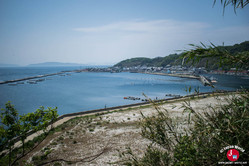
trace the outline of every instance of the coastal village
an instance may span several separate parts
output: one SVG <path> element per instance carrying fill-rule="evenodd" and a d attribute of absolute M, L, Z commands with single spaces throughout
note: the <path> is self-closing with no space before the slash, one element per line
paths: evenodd
<path fill-rule="evenodd" d="M 205 67 L 198 67 L 200 68 L 192 67 L 185 67 L 181 65 L 174 66 L 168 65 L 165 67 L 159 67 L 143 66 L 123 67 L 117 67 L 99 68 L 95 67 L 93 68 L 89 68 L 73 71 L 76 72 L 106 72 L 117 73 L 122 72 L 141 73 L 161 73 L 168 74 L 185 75 L 189 75 L 196 76 L 200 74 L 219 74 L 232 75 L 249 76 L 249 70 L 237 70 L 236 68 L 232 68 L 229 70 L 228 71 L 220 69 L 217 70 L 207 71 Z"/>

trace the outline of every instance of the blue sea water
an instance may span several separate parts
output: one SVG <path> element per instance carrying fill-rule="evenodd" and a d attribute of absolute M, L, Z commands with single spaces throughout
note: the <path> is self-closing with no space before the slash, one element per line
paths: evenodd
<path fill-rule="evenodd" d="M 193 79 L 182 78 L 166 76 L 154 75 L 135 73 L 103 73 L 83 72 L 81 73 L 72 73 L 71 75 L 61 76 L 57 75 L 55 76 L 47 77 L 45 81 L 39 82 L 36 84 L 30 84 L 26 83 L 13 86 L 6 84 L 0 85 L 0 107 L 4 109 L 4 104 L 8 101 L 12 102 L 20 113 L 25 113 L 32 112 L 41 106 L 50 107 L 58 107 L 58 112 L 60 115 L 64 114 L 102 108 L 122 105 L 135 103 L 142 101 L 125 100 L 124 97 L 130 96 L 144 98 L 143 93 L 154 100 L 156 97 L 159 99 L 165 98 L 165 94 L 169 94 L 187 95 L 185 89 L 190 86 L 194 89 L 199 87 L 201 92 L 206 92 L 213 91 L 213 88 L 203 86 L 200 81 Z M 27 77 L 58 72 L 68 70 L 79 69 L 79 67 L 43 67 L 39 68 L 35 67 L 31 68 L 25 67 L 19 68 L 0 68 L 0 81 Z M 219 80 L 216 85 L 216 89 L 230 90 L 234 90 L 242 87 L 249 88 L 249 80 L 243 77 L 234 76 L 214 75 Z"/>

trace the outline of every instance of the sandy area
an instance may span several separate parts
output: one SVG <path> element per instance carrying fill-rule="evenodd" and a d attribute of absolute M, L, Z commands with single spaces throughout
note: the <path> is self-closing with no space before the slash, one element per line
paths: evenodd
<path fill-rule="evenodd" d="M 154 107 L 139 107 L 122 110 L 114 110 L 102 115 L 78 118 L 76 119 L 72 119 L 73 117 L 62 119 L 54 124 L 54 126 L 63 125 L 65 126 L 63 130 L 56 133 L 46 139 L 43 144 L 33 151 L 24 159 L 29 162 L 34 161 L 34 156 L 41 156 L 47 151 L 51 151 L 47 156 L 46 161 L 57 159 L 71 160 L 76 161 L 83 159 L 85 161 L 83 162 L 74 163 L 70 165 L 81 165 L 85 166 L 98 165 L 117 165 L 120 160 L 119 153 L 125 151 L 127 147 L 130 147 L 133 151 L 139 155 L 142 155 L 145 148 L 149 145 L 149 141 L 140 135 L 140 129 L 138 124 L 142 117 L 141 113 L 146 116 L 151 116 L 157 113 Z M 182 105 L 185 102 L 181 101 L 174 102 L 173 101 L 160 105 L 160 109 L 167 109 L 170 115 L 181 120 L 183 126 L 186 124 L 188 113 L 183 113 Z M 204 111 L 207 105 L 214 105 L 226 103 L 223 96 L 219 96 L 217 101 L 217 97 L 208 97 L 191 100 L 191 106 L 200 112 Z M 69 163 L 63 162 L 58 162 L 62 165 L 69 165 Z M 28 139 L 32 139 L 33 135 Z"/>

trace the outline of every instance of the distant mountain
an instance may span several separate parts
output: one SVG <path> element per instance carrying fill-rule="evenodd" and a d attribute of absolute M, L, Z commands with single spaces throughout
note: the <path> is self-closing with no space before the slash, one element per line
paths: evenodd
<path fill-rule="evenodd" d="M 67 63 L 53 62 L 44 62 L 46 63 L 43 63 L 31 64 L 26 67 L 51 67 L 66 66 L 86 66 L 82 64 L 72 63 Z"/>
<path fill-rule="evenodd" d="M 0 63 L 0 67 L 21 67 L 19 65 L 13 64 L 8 64 Z"/>

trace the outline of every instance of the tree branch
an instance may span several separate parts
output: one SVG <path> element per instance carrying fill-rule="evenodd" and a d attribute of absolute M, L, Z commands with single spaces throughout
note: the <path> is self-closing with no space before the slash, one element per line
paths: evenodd
<path fill-rule="evenodd" d="M 15 165 L 16 162 L 24 157 L 31 152 L 37 147 L 46 139 L 50 132 L 51 130 L 52 132 L 53 127 L 52 129 L 52 125 L 51 128 L 48 132 L 44 132 L 45 135 L 43 139 L 37 144 L 28 151 L 22 155 L 22 154 L 15 159 L 11 164 L 11 166 Z"/>
<path fill-rule="evenodd" d="M 82 159 L 73 161 L 62 159 L 56 159 L 46 162 L 40 164 L 37 166 L 42 166 L 48 164 L 56 162 L 62 162 L 60 161 L 65 162 L 75 163 L 84 162 L 90 162 L 94 160 L 103 154 L 110 150 L 110 148 L 106 147 L 101 151 L 101 152 L 95 155 L 89 156 Z"/>

